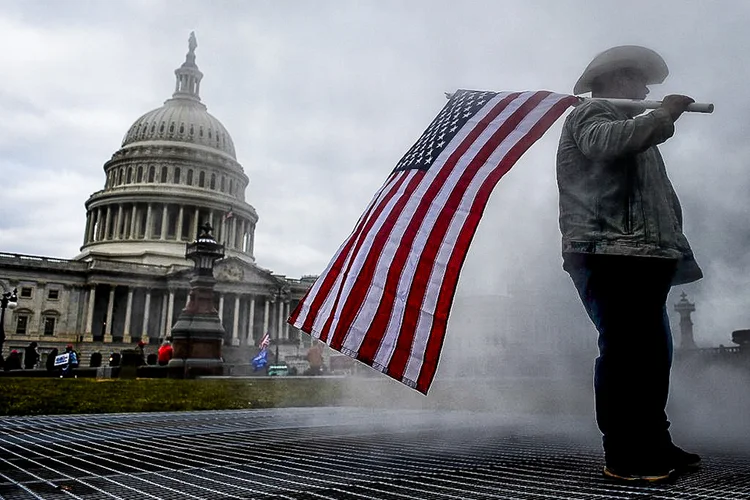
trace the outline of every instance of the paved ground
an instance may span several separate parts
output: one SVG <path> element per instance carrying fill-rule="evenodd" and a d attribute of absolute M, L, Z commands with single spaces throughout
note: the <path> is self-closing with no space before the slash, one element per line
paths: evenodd
<path fill-rule="evenodd" d="M 218 499 L 241 498 L 272 499 L 571 499 L 750 499 L 750 456 L 700 448 L 706 455 L 703 470 L 662 486 L 620 486 L 601 477 L 598 441 L 574 421 L 529 419 L 515 422 L 485 413 L 372 410 L 349 408 L 301 409 L 10 418 L 0 418 L 0 497 L 8 499 Z"/>

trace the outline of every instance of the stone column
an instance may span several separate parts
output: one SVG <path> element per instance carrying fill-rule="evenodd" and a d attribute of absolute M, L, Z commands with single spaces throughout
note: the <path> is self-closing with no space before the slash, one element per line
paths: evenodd
<path fill-rule="evenodd" d="M 130 229 L 128 239 L 136 239 L 137 215 L 137 204 L 133 203 L 130 225 Z"/>
<path fill-rule="evenodd" d="M 86 323 L 84 335 L 84 341 L 89 342 L 93 342 L 93 321 L 95 301 L 96 291 L 96 285 L 91 285 L 89 290 L 88 305 Z"/>
<path fill-rule="evenodd" d="M 290 302 L 285 300 L 284 305 L 285 312 L 283 317 L 284 321 L 284 338 L 289 339 L 290 335 L 289 334 L 289 329 L 290 325 L 289 324 L 286 320 L 290 315 Z"/>
<path fill-rule="evenodd" d="M 278 337 L 276 338 L 283 338 L 282 333 L 283 335 L 283 314 L 284 304 L 280 299 L 276 302 L 278 302 L 278 320 L 277 331 Z"/>
<path fill-rule="evenodd" d="M 110 285 L 110 289 L 107 309 L 106 324 L 104 339 L 104 342 L 112 342 L 112 330 L 113 312 L 115 293 L 116 285 Z"/>
<path fill-rule="evenodd" d="M 91 211 L 88 211 L 86 217 L 86 223 L 84 237 L 83 241 L 83 245 L 86 245 L 89 241 L 89 236 L 91 232 L 91 227 L 92 215 Z"/>
<path fill-rule="evenodd" d="M 106 215 L 105 211 L 101 206 L 97 210 L 97 238 L 96 236 L 97 241 L 101 241 L 104 239 L 106 227 L 106 221 L 105 223 Z"/>
<path fill-rule="evenodd" d="M 166 338 L 171 330 L 172 324 L 174 304 L 174 290 L 169 288 L 169 295 L 167 307 L 166 331 L 164 337 Z"/>
<path fill-rule="evenodd" d="M 166 315 L 168 296 L 165 292 L 162 297 L 162 302 L 160 320 L 160 328 L 161 336 L 165 337 L 169 334 L 171 330 L 167 327 L 166 322 Z"/>
<path fill-rule="evenodd" d="M 193 231 L 190 237 L 190 241 L 196 241 L 199 233 L 198 228 L 201 223 L 200 219 L 199 221 L 200 215 L 200 208 L 196 207 L 194 216 L 193 227 Z"/>
<path fill-rule="evenodd" d="M 271 334 L 270 333 L 268 329 L 269 327 L 269 320 L 270 314 L 269 307 L 270 303 L 268 297 L 265 297 L 264 315 L 263 326 L 263 330 L 260 335 L 264 335 L 267 333 Z"/>
<path fill-rule="evenodd" d="M 117 240 L 121 239 L 122 235 L 124 231 L 124 223 L 125 223 L 123 215 L 123 204 L 119 202 L 118 206 L 118 210 L 116 218 L 114 239 Z"/>
<path fill-rule="evenodd" d="M 151 290 L 147 289 L 146 291 L 144 308 L 144 312 L 142 326 L 142 332 L 141 337 L 148 338 L 148 332 L 149 314 L 151 294 Z"/>
<path fill-rule="evenodd" d="M 89 243 L 96 241 L 96 226 L 98 211 L 92 210 L 91 211 L 91 224 L 89 232 Z"/>
<path fill-rule="evenodd" d="M 253 255 L 254 251 L 254 225 L 251 225 L 251 226 L 248 238 L 248 253 L 252 255 Z"/>
<path fill-rule="evenodd" d="M 232 343 L 233 346 L 237 346 L 240 344 L 238 334 L 239 336 L 239 325 L 240 303 L 240 296 L 235 294 L 234 315 L 233 320 Z"/>
<path fill-rule="evenodd" d="M 109 239 L 110 235 L 111 215 L 112 210 L 110 206 L 106 207 L 106 213 L 105 230 L 103 240 L 105 240 Z"/>
<path fill-rule="evenodd" d="M 153 222 L 152 211 L 152 203 L 148 203 L 147 207 L 146 226 L 144 230 L 144 239 L 150 239 L 153 234 L 153 230 L 152 226 Z"/>
<path fill-rule="evenodd" d="M 219 308 L 218 312 L 219 318 L 223 325 L 223 317 L 224 299 L 224 295 L 220 293 L 219 302 Z"/>
<path fill-rule="evenodd" d="M 247 336 L 246 345 L 254 345 L 254 337 L 253 332 L 255 309 L 255 297 L 251 295 L 249 303 L 249 319 Z"/>
<path fill-rule="evenodd" d="M 133 294 L 133 288 L 128 286 L 128 294 L 127 299 L 125 321 L 124 326 L 123 339 L 123 343 L 131 343 L 131 338 L 130 331 L 132 310 Z"/>
<path fill-rule="evenodd" d="M 163 204 L 162 215 L 162 222 L 160 238 L 161 240 L 165 240 L 166 238 L 167 233 L 168 213 L 168 206 L 167 204 Z"/>
<path fill-rule="evenodd" d="M 175 232 L 176 240 L 181 242 L 182 238 L 182 232 L 184 212 L 184 207 L 185 206 L 181 205 L 179 207 L 179 211 L 177 223 L 177 227 Z"/>

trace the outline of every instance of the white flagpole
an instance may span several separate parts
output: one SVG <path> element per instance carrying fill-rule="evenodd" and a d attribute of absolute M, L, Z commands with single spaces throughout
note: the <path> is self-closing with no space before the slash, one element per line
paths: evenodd
<path fill-rule="evenodd" d="M 579 98 L 582 102 L 586 100 L 597 100 L 606 101 L 620 107 L 643 109 L 656 109 L 660 107 L 662 103 L 660 101 L 646 100 L 617 99 L 613 98 Z M 696 103 L 689 104 L 686 111 L 691 112 L 704 113 L 711 114 L 714 110 L 714 103 Z"/>
<path fill-rule="evenodd" d="M 617 106 L 640 109 L 658 109 L 661 105 L 661 101 L 628 99 L 606 98 L 595 98 L 579 97 L 580 102 L 583 102 L 587 100 L 598 100 L 607 101 Z M 714 109 L 714 103 L 696 103 L 689 104 L 686 111 L 691 112 L 703 113 L 708 114 L 713 113 Z M 453 95 L 453 93 L 445 92 L 446 99 L 450 99 Z"/>

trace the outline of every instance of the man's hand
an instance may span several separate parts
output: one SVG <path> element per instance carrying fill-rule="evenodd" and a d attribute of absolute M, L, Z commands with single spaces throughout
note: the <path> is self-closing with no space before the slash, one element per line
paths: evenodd
<path fill-rule="evenodd" d="M 673 121 L 676 121 L 687 108 L 691 104 L 695 102 L 693 98 L 683 95 L 667 95 L 662 101 L 661 107 L 667 110 Z"/>

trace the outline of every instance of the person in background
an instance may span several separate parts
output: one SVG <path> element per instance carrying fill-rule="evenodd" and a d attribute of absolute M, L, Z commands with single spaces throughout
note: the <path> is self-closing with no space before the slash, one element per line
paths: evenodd
<path fill-rule="evenodd" d="M 60 354 L 57 348 L 53 348 L 48 354 L 45 363 L 46 371 L 51 372 L 55 370 L 54 362 L 56 357 Z"/>
<path fill-rule="evenodd" d="M 22 370 L 21 358 L 20 354 L 18 350 L 13 349 L 9 354 L 5 360 L 5 364 L 4 369 L 5 371 L 18 370 Z"/>
<path fill-rule="evenodd" d="M 37 342 L 32 342 L 25 348 L 24 359 L 24 368 L 28 370 L 35 368 L 39 360 L 40 356 L 37 348 L 38 346 Z"/>
<path fill-rule="evenodd" d="M 173 348 L 171 343 L 169 340 L 165 340 L 159 348 L 158 351 L 158 364 L 161 366 L 166 366 L 173 357 Z"/>
<path fill-rule="evenodd" d="M 67 344 L 65 352 L 69 355 L 67 364 L 62 367 L 62 374 L 59 376 L 62 378 L 68 378 L 73 376 L 73 369 L 78 367 L 79 363 L 78 358 L 78 354 L 74 349 L 72 344 Z"/>
<path fill-rule="evenodd" d="M 143 365 L 146 364 L 145 355 L 145 344 L 146 343 L 141 340 L 139 340 L 137 344 L 135 349 L 134 349 L 136 353 L 140 358 L 140 360 L 139 365 Z"/>

